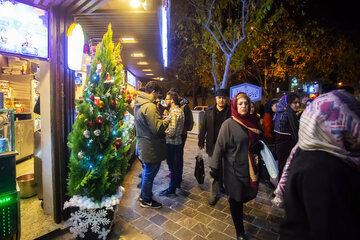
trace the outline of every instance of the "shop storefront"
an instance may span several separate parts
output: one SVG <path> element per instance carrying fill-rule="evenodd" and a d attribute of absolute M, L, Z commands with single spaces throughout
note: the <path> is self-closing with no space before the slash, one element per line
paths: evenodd
<path fill-rule="evenodd" d="M 67 46 L 66 31 L 73 20 L 72 14 L 67 9 L 72 1 L 67 1 L 66 5 L 61 6 L 62 1 L 51 1 L 51 5 L 45 6 L 37 1 L 27 1 L 30 5 L 15 1 L 2 0 L 0 4 L 0 107 L 3 111 L 0 115 L 1 120 L 0 140 L 3 147 L 0 154 L 3 161 L 0 170 L 1 185 L 0 194 L 1 207 L 7 209 L 7 204 L 12 204 L 17 210 L 10 213 L 5 232 L 1 232 L 1 240 L 10 237 L 19 236 L 21 232 L 28 231 L 21 239 L 33 239 L 57 228 L 57 224 L 67 218 L 67 213 L 61 208 L 66 200 L 66 171 L 68 155 L 67 138 L 74 120 L 75 72 L 67 67 Z M 38 230 L 42 229 L 35 235 L 28 235 Z M 9 114 L 14 116 L 12 121 Z M 12 135 L 10 129 L 14 129 Z"/>

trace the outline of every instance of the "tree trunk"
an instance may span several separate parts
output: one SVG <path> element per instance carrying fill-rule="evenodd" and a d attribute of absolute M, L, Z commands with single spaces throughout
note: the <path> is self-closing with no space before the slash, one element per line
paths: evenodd
<path fill-rule="evenodd" d="M 197 84 L 196 79 L 193 75 L 192 78 L 192 88 L 193 104 L 193 108 L 198 105 L 197 98 L 196 89 L 197 91 Z"/>
<path fill-rule="evenodd" d="M 232 56 L 232 54 L 226 56 L 226 63 L 223 79 L 221 83 L 220 88 L 224 89 L 226 88 L 228 83 L 228 79 L 230 64 Z"/>
<path fill-rule="evenodd" d="M 202 106 L 205 106 L 206 104 L 206 97 L 207 99 L 206 88 L 205 87 L 201 87 L 201 92 L 202 102 Z"/>

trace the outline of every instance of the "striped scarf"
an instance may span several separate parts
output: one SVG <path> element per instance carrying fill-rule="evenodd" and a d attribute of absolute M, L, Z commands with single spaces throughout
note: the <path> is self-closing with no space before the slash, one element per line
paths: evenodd
<path fill-rule="evenodd" d="M 332 154 L 338 157 L 354 168 L 360 170 L 360 105 L 352 95 L 342 90 L 336 90 L 318 97 L 306 108 L 301 117 L 300 121 L 299 138 L 298 142 L 291 152 L 276 190 L 275 191 L 276 198 L 275 202 L 282 200 L 285 188 L 286 181 L 290 170 L 289 166 L 298 148 L 307 151 L 321 150 Z"/>

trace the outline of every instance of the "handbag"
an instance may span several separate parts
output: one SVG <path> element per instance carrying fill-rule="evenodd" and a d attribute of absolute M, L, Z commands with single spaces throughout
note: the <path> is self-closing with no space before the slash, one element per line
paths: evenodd
<path fill-rule="evenodd" d="M 204 182 L 205 175 L 204 166 L 204 161 L 202 156 L 198 154 L 195 158 L 196 160 L 195 169 L 194 171 L 194 175 L 196 179 L 199 184 L 203 184 Z"/>

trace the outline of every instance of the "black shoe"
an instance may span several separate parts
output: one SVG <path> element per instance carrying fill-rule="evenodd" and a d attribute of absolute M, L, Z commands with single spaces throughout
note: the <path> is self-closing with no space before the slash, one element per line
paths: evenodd
<path fill-rule="evenodd" d="M 138 198 L 138 201 L 140 202 L 144 201 L 143 200 L 141 196 L 141 192 Z"/>
<path fill-rule="evenodd" d="M 142 173 L 139 173 L 138 177 L 141 178 L 142 177 Z"/>
<path fill-rule="evenodd" d="M 140 206 L 144 208 L 149 208 L 158 209 L 162 207 L 162 204 L 152 199 L 148 202 L 147 202 L 143 200 L 140 201 Z"/>
<path fill-rule="evenodd" d="M 140 182 L 137 184 L 137 188 L 141 188 L 142 182 Z"/>
<path fill-rule="evenodd" d="M 175 196 L 176 194 L 175 190 L 166 189 L 162 191 L 159 193 L 159 196 Z"/>
<path fill-rule="evenodd" d="M 219 199 L 220 198 L 216 197 L 212 200 L 208 200 L 210 201 L 208 202 L 210 206 L 214 206 L 217 202 Z"/>
<path fill-rule="evenodd" d="M 238 235 L 236 239 L 237 240 L 246 240 L 248 239 L 244 236 L 246 235 Z"/>

